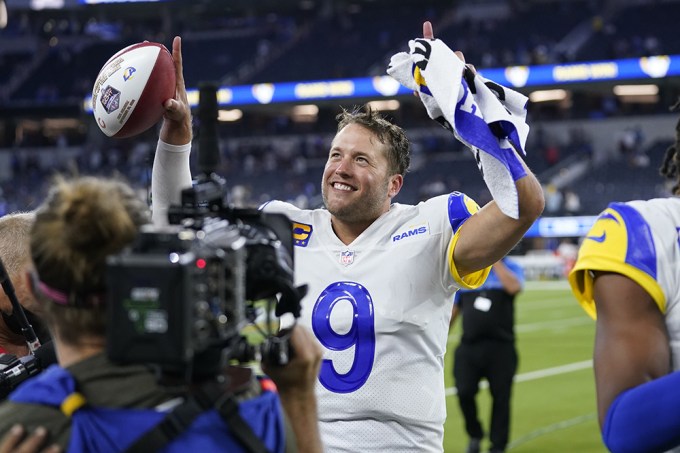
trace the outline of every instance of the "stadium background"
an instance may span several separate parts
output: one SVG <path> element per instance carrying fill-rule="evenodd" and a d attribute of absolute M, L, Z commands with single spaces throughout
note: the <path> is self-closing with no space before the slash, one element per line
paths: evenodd
<path fill-rule="evenodd" d="M 513 414 L 512 451 L 603 451 L 598 438 L 590 363 L 593 326 L 569 296 L 563 278 L 581 234 L 609 201 L 664 196 L 670 192 L 657 173 L 664 151 L 673 139 L 677 115 L 668 112 L 680 94 L 680 47 L 674 18 L 680 17 L 680 0 L 636 0 L 179 0 L 126 2 L 99 0 L 6 0 L 0 10 L 0 214 L 37 207 L 47 182 L 54 171 L 99 174 L 122 173 L 146 196 L 157 133 L 155 129 L 133 139 L 111 140 L 100 132 L 86 108 L 93 81 L 104 62 L 120 48 L 146 39 L 170 46 L 173 35 L 183 36 L 186 83 L 196 102 L 195 88 L 202 82 L 216 82 L 221 88 L 220 134 L 221 163 L 217 172 L 226 177 L 234 205 L 253 205 L 270 198 L 288 199 L 303 207 L 320 204 L 319 179 L 340 106 L 350 107 L 369 101 L 405 127 L 413 145 L 413 166 L 396 201 L 411 203 L 450 190 L 462 190 L 482 204 L 490 199 L 472 158 L 446 131 L 431 121 L 416 98 L 393 85 L 383 76 L 390 55 L 405 49 L 407 40 L 419 36 L 423 20 L 433 21 L 435 35 L 460 51 L 488 78 L 528 94 L 530 132 L 527 161 L 544 185 L 547 203 L 544 215 L 514 252 L 527 267 L 530 282 L 518 305 L 518 333 L 521 362 Z M 453 389 L 449 390 L 446 451 L 462 451 L 464 441 Z M 455 345 L 457 332 L 453 330 L 450 344 Z"/>

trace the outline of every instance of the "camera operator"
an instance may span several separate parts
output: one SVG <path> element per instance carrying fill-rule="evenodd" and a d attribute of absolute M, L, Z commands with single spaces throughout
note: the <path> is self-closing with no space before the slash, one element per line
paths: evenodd
<path fill-rule="evenodd" d="M 19 387 L 0 407 L 0 435 L 9 438 L 12 427 L 19 424 L 29 433 L 41 426 L 47 430 L 46 442 L 70 451 L 124 451 L 150 433 L 157 434 L 156 426 L 174 427 L 183 414 L 176 411 L 210 393 L 199 393 L 201 382 L 192 382 L 192 388 L 163 386 L 150 366 L 113 364 L 106 356 L 106 331 L 117 326 L 107 325 L 106 292 L 106 259 L 130 244 L 150 218 L 148 209 L 128 185 L 119 180 L 88 177 L 77 177 L 69 180 L 62 177 L 56 179 L 46 199 L 37 211 L 30 240 L 33 263 L 32 289 L 42 309 L 56 348 L 59 363 Z M 321 448 L 318 432 L 314 387 L 320 365 L 321 353 L 311 334 L 302 327 L 295 327 L 291 334 L 292 359 L 285 367 L 262 363 L 278 388 L 278 395 L 268 380 L 256 378 L 248 369 L 230 367 L 227 380 L 209 379 L 212 384 L 227 382 L 219 389 L 225 391 L 217 404 L 199 414 L 169 438 L 164 451 L 287 451 L 320 452 Z M 173 46 L 177 77 L 177 96 L 166 103 L 166 112 L 154 166 L 163 166 L 166 159 L 188 159 L 191 139 L 191 121 L 182 74 L 181 41 L 176 37 Z M 155 189 L 167 191 L 155 201 L 176 202 L 181 189 L 191 184 L 190 176 L 159 172 L 163 181 L 154 181 Z M 155 203 L 153 219 L 162 218 L 166 205 Z"/>
<path fill-rule="evenodd" d="M 38 209 L 31 236 L 31 251 L 36 273 L 33 278 L 35 292 L 44 309 L 46 321 L 53 335 L 60 367 L 52 367 L 18 388 L 0 408 L 0 432 L 4 434 L 16 423 L 22 424 L 30 431 L 41 425 L 50 433 L 49 441 L 74 451 L 92 442 L 123 450 L 163 418 L 163 413 L 146 421 L 141 411 L 120 412 L 121 418 L 98 418 L 98 425 L 105 431 L 84 429 L 84 414 L 94 409 L 148 409 L 157 407 L 177 396 L 177 392 L 159 385 L 151 369 L 143 365 L 117 365 L 108 361 L 105 351 L 105 330 L 116 326 L 106 326 L 105 287 L 106 257 L 128 245 L 148 218 L 147 208 L 128 185 L 116 180 L 81 177 L 71 180 L 57 179 L 42 207 Z M 309 332 L 297 326 L 293 332 L 293 347 L 296 353 L 291 363 L 280 370 L 273 366 L 266 367 L 278 384 L 282 402 L 291 419 L 300 451 L 320 451 L 315 414 L 314 384 L 320 363 L 320 348 L 313 343 Z M 285 439 L 278 398 L 250 376 L 240 381 L 232 378 L 231 389 L 239 400 L 239 395 L 247 395 L 246 399 L 239 401 L 240 411 L 257 437 L 261 439 L 269 451 L 283 451 Z M 217 447 L 224 448 L 237 445 L 222 420 L 207 414 L 196 419 L 196 424 L 177 438 L 178 448 Z M 80 423 L 79 435 L 72 434 L 72 423 Z M 79 436 L 87 432 L 87 439 Z M 95 412 L 95 418 L 103 415 Z"/>

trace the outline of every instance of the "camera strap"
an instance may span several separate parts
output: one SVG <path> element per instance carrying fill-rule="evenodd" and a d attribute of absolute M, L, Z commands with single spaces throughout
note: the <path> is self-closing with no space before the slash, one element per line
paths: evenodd
<path fill-rule="evenodd" d="M 223 421 L 229 426 L 230 432 L 244 447 L 249 453 L 269 453 L 262 440 L 256 436 L 249 424 L 240 416 L 238 403 L 231 392 L 224 393 L 223 389 L 214 384 L 203 386 L 192 394 L 182 403 L 177 406 L 157 425 L 143 435 L 126 450 L 127 453 L 147 453 L 151 451 L 158 451 L 182 433 L 188 429 L 197 417 L 208 410 L 213 409 L 217 410 Z"/>

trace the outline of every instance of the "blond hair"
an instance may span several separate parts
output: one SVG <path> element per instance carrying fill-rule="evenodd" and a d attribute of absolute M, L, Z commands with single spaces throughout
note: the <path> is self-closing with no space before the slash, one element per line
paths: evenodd
<path fill-rule="evenodd" d="M 90 177 L 76 177 L 68 181 L 59 175 L 49 191 L 46 199 L 37 211 L 30 239 L 31 256 L 40 282 L 50 288 L 68 296 L 68 304 L 61 305 L 48 301 L 44 305 L 46 316 L 52 327 L 57 328 L 63 341 L 77 345 L 84 336 L 103 336 L 105 331 L 105 307 L 101 304 L 90 304 L 86 301 L 95 294 L 102 300 L 105 293 L 106 256 L 119 252 L 135 238 L 140 226 L 149 222 L 149 211 L 146 205 L 130 186 L 121 180 Z"/>

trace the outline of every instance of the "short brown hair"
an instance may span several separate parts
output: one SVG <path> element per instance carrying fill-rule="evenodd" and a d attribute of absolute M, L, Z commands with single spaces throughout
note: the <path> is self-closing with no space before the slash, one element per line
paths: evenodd
<path fill-rule="evenodd" d="M 367 104 L 362 107 L 356 107 L 350 111 L 343 108 L 341 113 L 336 116 L 338 123 L 338 127 L 337 131 L 339 132 L 346 126 L 350 124 L 358 124 L 373 132 L 380 142 L 386 145 L 388 150 L 387 156 L 392 174 L 396 174 L 405 175 L 409 168 L 410 164 L 410 144 L 403 129 L 388 120 L 378 111 L 371 109 L 370 105 Z"/>

